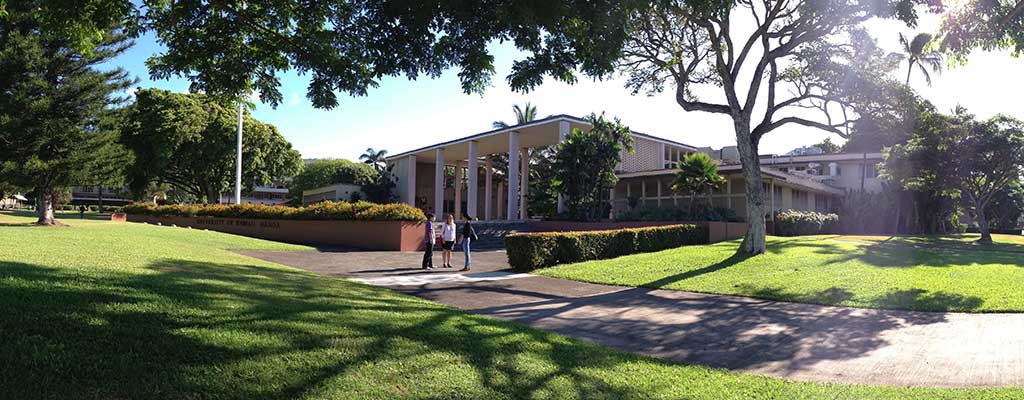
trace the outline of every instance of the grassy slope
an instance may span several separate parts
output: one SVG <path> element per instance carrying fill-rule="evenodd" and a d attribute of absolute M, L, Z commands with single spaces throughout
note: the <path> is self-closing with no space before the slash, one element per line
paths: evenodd
<path fill-rule="evenodd" d="M 48 228 L 17 226 L 28 219 L 0 216 L 0 319 L 0 361 L 0 390 L 4 398 L 240 398 L 326 398 L 349 399 L 400 398 L 704 398 L 708 399 L 749 398 L 1016 398 L 1024 395 L 1020 390 L 945 390 L 886 388 L 798 383 L 663 362 L 471 314 L 386 290 L 310 274 L 230 253 L 228 248 L 296 249 L 300 247 L 182 228 L 67 220 L 71 227 Z"/>
<path fill-rule="evenodd" d="M 768 254 L 751 258 L 734 255 L 739 241 L 702 246 L 692 246 L 607 260 L 562 265 L 537 272 L 543 275 L 599 283 L 750 296 L 779 300 L 859 307 L 941 311 L 989 312 L 1024 310 L 1024 240 L 1020 237 L 996 235 L 997 245 L 987 247 L 972 244 L 973 235 L 953 237 L 898 237 L 832 236 L 788 238 L 769 238 Z"/>

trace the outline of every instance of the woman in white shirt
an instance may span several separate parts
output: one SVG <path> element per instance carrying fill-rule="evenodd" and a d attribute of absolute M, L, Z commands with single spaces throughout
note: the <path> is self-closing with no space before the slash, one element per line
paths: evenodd
<path fill-rule="evenodd" d="M 442 251 L 443 267 L 448 268 L 452 268 L 451 262 L 452 252 L 454 248 L 456 237 L 456 228 L 455 219 L 453 214 L 448 214 L 446 221 L 443 225 L 441 230 L 441 234 L 443 242 L 442 247 Z"/>

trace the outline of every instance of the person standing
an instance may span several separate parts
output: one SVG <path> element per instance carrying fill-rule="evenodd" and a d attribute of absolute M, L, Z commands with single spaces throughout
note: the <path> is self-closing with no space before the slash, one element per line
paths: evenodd
<path fill-rule="evenodd" d="M 473 218 L 468 216 L 462 228 L 460 243 L 464 252 L 465 260 L 463 271 L 469 271 L 471 262 L 471 243 L 479 239 L 471 222 Z"/>
<path fill-rule="evenodd" d="M 456 228 L 454 216 L 453 214 L 448 214 L 445 222 L 442 227 L 441 234 L 443 242 L 442 247 L 443 268 L 452 268 L 451 263 L 451 254 L 454 248 L 456 237 Z"/>
<path fill-rule="evenodd" d="M 422 264 L 422 269 L 426 270 L 430 270 L 434 269 L 432 264 L 433 248 L 436 242 L 436 237 L 432 221 L 435 215 L 429 212 L 426 216 L 427 220 L 425 226 L 425 249 Z"/>
<path fill-rule="evenodd" d="M 85 215 L 86 207 L 85 205 L 80 205 L 79 208 L 80 215 L 80 219 L 84 219 Z"/>

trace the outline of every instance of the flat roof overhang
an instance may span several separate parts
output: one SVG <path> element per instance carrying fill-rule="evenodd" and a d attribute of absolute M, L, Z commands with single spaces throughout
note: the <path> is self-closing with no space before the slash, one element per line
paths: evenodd
<path fill-rule="evenodd" d="M 475 141 L 477 145 L 477 154 L 481 156 L 508 152 L 508 132 L 519 132 L 519 147 L 534 148 L 544 147 L 560 143 L 559 126 L 560 122 L 567 122 L 570 129 L 587 129 L 592 126 L 587 120 L 573 116 L 561 114 L 551 116 L 538 120 L 505 128 L 500 128 L 428 146 L 387 157 L 388 162 L 412 155 L 416 156 L 417 162 L 431 163 L 435 161 L 435 149 L 444 149 L 445 160 L 464 160 L 469 158 L 469 143 Z M 633 131 L 634 136 L 698 151 L 694 147 L 673 141 Z"/>

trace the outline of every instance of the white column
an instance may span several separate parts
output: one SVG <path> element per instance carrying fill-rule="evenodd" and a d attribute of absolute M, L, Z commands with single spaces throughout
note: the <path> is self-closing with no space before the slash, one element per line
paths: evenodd
<path fill-rule="evenodd" d="M 662 204 L 662 198 L 661 200 L 662 194 L 662 183 L 660 178 L 656 180 L 657 188 L 656 192 L 658 197 L 657 201 L 657 205 L 660 207 Z"/>
<path fill-rule="evenodd" d="M 495 219 L 502 219 L 503 215 L 505 215 L 502 210 L 506 210 L 504 199 L 505 194 L 504 185 L 501 181 L 497 183 L 495 210 Z"/>
<path fill-rule="evenodd" d="M 609 191 L 609 206 L 610 204 L 609 211 L 609 219 L 614 219 L 615 217 L 615 189 L 613 186 Z"/>
<path fill-rule="evenodd" d="M 468 176 L 467 187 L 467 214 L 472 218 L 480 218 L 477 212 L 478 192 L 478 178 L 479 172 L 478 164 L 477 145 L 477 141 L 469 141 L 469 149 L 468 168 L 467 172 Z"/>
<path fill-rule="evenodd" d="M 529 150 L 528 148 L 521 148 L 521 172 L 520 179 L 521 181 L 519 203 L 520 203 L 519 214 L 519 219 L 523 220 L 528 219 L 528 207 L 529 173 L 529 165 L 530 161 Z"/>
<path fill-rule="evenodd" d="M 434 212 L 436 220 L 443 220 L 444 206 L 445 167 L 444 154 L 444 150 L 440 148 L 435 150 L 435 179 Z"/>
<path fill-rule="evenodd" d="M 570 125 L 568 121 L 563 121 L 559 123 L 559 143 L 564 142 L 570 132 Z M 557 195 L 557 213 L 560 214 L 564 213 L 566 209 L 563 196 L 560 192 Z"/>
<path fill-rule="evenodd" d="M 658 155 L 659 164 L 656 169 L 663 169 L 666 163 L 666 147 L 664 143 L 659 143 L 658 150 L 659 148 L 659 157 Z"/>
<path fill-rule="evenodd" d="M 403 201 L 408 204 L 415 207 L 416 205 L 416 174 L 417 170 L 416 157 L 415 155 L 409 155 L 406 159 L 405 164 L 406 162 L 405 193 L 405 197 Z"/>
<path fill-rule="evenodd" d="M 727 204 L 726 207 L 730 209 L 732 208 L 732 197 L 731 180 L 730 178 L 726 178 L 726 192 L 727 196 L 726 199 Z"/>
<path fill-rule="evenodd" d="M 484 201 L 484 220 L 491 220 L 492 216 L 491 210 L 492 198 L 493 167 L 491 158 L 489 154 L 485 160 L 485 178 Z"/>
<path fill-rule="evenodd" d="M 508 201 L 506 218 L 511 219 L 516 218 L 519 214 L 519 205 L 517 200 L 519 195 L 519 175 L 520 171 L 519 140 L 519 133 L 514 131 L 509 133 L 508 162 L 508 167 L 507 176 L 508 180 L 507 203 Z"/>
<path fill-rule="evenodd" d="M 462 217 L 462 207 L 461 203 L 462 195 L 462 186 L 463 170 L 462 161 L 455 161 L 454 184 L 454 210 L 453 212 L 456 220 L 461 219 Z"/>
<path fill-rule="evenodd" d="M 647 202 L 646 195 L 646 180 L 643 178 L 641 178 L 641 196 L 640 205 L 646 206 L 646 200 Z"/>

